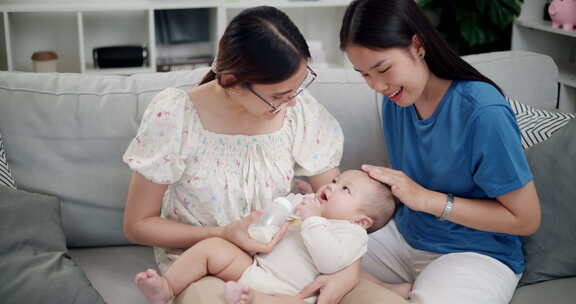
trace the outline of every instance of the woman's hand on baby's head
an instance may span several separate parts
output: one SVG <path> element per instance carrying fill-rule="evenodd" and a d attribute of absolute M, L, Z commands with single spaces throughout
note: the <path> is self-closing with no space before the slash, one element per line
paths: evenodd
<path fill-rule="evenodd" d="M 324 209 L 324 207 L 317 198 L 309 196 L 305 196 L 302 201 L 296 208 L 297 211 L 300 215 L 303 220 L 311 216 L 322 216 L 322 213 Z"/>
<path fill-rule="evenodd" d="M 390 186 L 392 194 L 408 207 L 413 210 L 427 212 L 429 203 L 430 193 L 431 191 L 423 187 L 408 176 L 402 171 L 390 168 L 367 165 L 363 165 L 362 168 L 370 177 Z"/>

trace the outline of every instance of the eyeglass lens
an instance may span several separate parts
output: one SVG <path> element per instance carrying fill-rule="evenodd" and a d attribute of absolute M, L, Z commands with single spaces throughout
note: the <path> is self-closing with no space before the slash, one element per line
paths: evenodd
<path fill-rule="evenodd" d="M 298 89 L 295 95 L 293 96 L 295 97 L 302 93 L 302 91 L 309 87 L 314 81 L 316 78 L 316 74 L 311 70 L 309 70 L 306 77 L 304 81 Z"/>

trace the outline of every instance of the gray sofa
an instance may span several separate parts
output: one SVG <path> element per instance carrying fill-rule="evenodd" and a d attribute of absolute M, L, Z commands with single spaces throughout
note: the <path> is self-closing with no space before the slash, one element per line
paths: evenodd
<path fill-rule="evenodd" d="M 108 304 L 122 303 L 127 304 L 146 303 L 132 282 L 135 272 L 154 266 L 152 248 L 130 245 L 122 233 L 123 208 L 131 172 L 121 161 L 121 157 L 129 142 L 136 133 L 141 116 L 152 96 L 165 87 L 173 86 L 187 88 L 194 86 L 207 70 L 133 75 L 129 77 L 69 74 L 0 73 L 0 131 L 3 135 L 8 161 L 19 189 L 56 196 L 61 202 L 60 214 L 66 243 L 73 261 L 82 269 L 93 286 Z M 342 168 L 357 168 L 364 163 L 383 165 L 388 164 L 378 111 L 379 99 L 351 68 L 319 70 L 319 79 L 310 89 L 315 97 L 333 113 L 342 125 L 346 139 Z M 470 56 L 466 59 L 502 86 L 509 96 L 527 104 L 553 110 L 556 106 L 558 69 L 550 57 L 526 52 L 500 52 Z M 573 303 L 576 298 L 576 277 L 548 281 L 519 288 L 512 302 L 516 304 L 547 303 Z M 576 203 L 576 197 L 571 197 L 572 203 Z M 0 299 L 7 299 L 1 293 Z"/>

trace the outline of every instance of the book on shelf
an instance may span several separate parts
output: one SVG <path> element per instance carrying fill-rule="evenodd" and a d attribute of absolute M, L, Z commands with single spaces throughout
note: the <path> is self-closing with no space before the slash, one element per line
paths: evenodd
<path fill-rule="evenodd" d="M 157 61 L 157 72 L 167 72 L 174 71 L 191 70 L 196 69 L 202 67 L 210 66 L 212 62 L 213 58 L 212 56 L 199 56 L 195 57 L 189 57 L 167 58 L 159 58 Z"/>

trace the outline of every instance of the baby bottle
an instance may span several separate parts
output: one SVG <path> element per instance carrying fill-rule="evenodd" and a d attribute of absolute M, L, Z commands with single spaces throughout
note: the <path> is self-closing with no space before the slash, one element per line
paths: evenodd
<path fill-rule="evenodd" d="M 264 209 L 263 215 L 255 222 L 249 226 L 248 232 L 251 237 L 256 240 L 263 243 L 268 243 L 283 225 L 291 214 L 294 207 L 292 203 L 286 198 L 282 197 L 278 197 Z"/>

